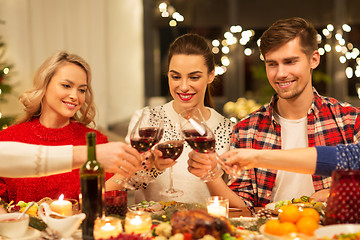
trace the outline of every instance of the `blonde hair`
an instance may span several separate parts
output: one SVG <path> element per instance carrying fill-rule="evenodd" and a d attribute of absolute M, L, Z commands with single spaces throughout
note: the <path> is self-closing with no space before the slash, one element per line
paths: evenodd
<path fill-rule="evenodd" d="M 33 81 L 33 87 L 22 94 L 19 98 L 20 101 L 24 106 L 25 115 L 21 117 L 17 120 L 16 124 L 28 121 L 35 117 L 39 117 L 41 115 L 42 107 L 42 103 L 47 87 L 57 70 L 65 63 L 72 63 L 81 67 L 85 72 L 87 76 L 87 89 L 85 95 L 85 102 L 76 114 L 71 118 L 84 124 L 85 126 L 94 123 L 94 118 L 96 114 L 96 108 L 94 102 L 93 91 L 91 85 L 91 70 L 89 64 L 83 59 L 77 55 L 68 53 L 65 51 L 59 51 L 47 59 L 39 68 L 36 72 Z"/>

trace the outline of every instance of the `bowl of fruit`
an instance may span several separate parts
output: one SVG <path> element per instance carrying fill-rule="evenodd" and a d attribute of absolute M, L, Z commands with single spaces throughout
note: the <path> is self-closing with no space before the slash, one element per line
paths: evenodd
<path fill-rule="evenodd" d="M 303 208 L 296 205 L 287 205 L 280 208 L 278 218 L 269 220 L 263 225 L 259 229 L 262 234 L 272 240 L 279 240 L 286 236 L 293 234 L 310 236 L 314 235 L 315 230 L 317 230 L 319 226 L 320 216 L 318 212 L 313 208 Z"/>

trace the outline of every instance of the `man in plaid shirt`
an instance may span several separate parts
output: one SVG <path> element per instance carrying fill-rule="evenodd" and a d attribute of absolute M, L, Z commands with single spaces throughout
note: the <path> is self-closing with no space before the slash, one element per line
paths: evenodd
<path fill-rule="evenodd" d="M 339 102 L 335 99 L 320 96 L 312 86 L 312 71 L 319 65 L 320 59 L 317 42 L 317 33 L 312 24 L 301 18 L 292 18 L 275 22 L 261 37 L 260 50 L 265 59 L 266 71 L 269 82 L 276 92 L 270 102 L 243 119 L 234 127 L 231 139 L 232 146 L 236 148 L 271 149 L 286 149 L 308 147 L 323 145 L 332 146 L 339 144 L 357 143 L 359 139 L 360 122 L 358 118 L 360 110 L 347 104 Z M 303 174 L 259 168 L 253 168 L 245 171 L 230 187 L 231 191 L 225 187 L 225 183 L 219 178 L 207 183 L 212 195 L 219 195 L 226 196 L 230 201 L 230 205 L 239 207 L 245 204 L 249 206 L 263 206 L 271 202 L 282 200 L 289 200 L 305 195 L 310 196 L 317 201 L 322 201 L 326 200 L 331 183 L 331 179 Z M 202 174 L 199 169 L 203 168 L 199 163 L 205 164 L 204 156 L 192 152 L 189 156 L 189 171 L 198 176 Z"/>
<path fill-rule="evenodd" d="M 232 145 L 237 148 L 272 149 L 285 149 L 317 146 L 321 145 L 332 146 L 339 144 L 357 143 L 360 135 L 359 109 L 338 101 L 334 99 L 320 96 L 312 86 L 312 71 L 318 66 L 320 59 L 316 38 L 317 33 L 313 26 L 301 17 L 277 21 L 261 37 L 260 49 L 265 61 L 267 75 L 269 82 L 276 92 L 269 104 L 265 105 L 242 120 L 234 128 L 232 138 Z M 247 205 L 262 206 L 272 201 L 291 199 L 303 195 L 308 195 L 319 201 L 326 200 L 331 182 L 330 178 L 325 178 L 313 175 L 309 180 L 306 175 L 268 169 L 256 168 L 244 171 L 243 175 L 229 187 L 244 200 Z"/>

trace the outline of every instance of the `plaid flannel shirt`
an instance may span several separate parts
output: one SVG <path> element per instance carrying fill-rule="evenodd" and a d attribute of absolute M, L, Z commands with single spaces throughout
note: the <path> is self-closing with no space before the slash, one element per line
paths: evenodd
<path fill-rule="evenodd" d="M 325 145 L 326 146 L 333 146 L 339 144 L 358 143 L 360 136 L 360 123 L 359 118 L 360 108 L 354 107 L 346 103 L 340 102 L 332 98 L 320 96 L 313 87 L 314 97 L 313 102 L 307 114 L 308 138 L 309 147 Z M 263 106 L 243 119 L 238 123 L 234 127 L 231 139 L 231 146 L 237 148 L 270 149 L 281 149 L 281 127 L 272 114 L 275 104 L 278 98 L 276 93 L 272 98 L 270 103 Z M 230 186 L 232 190 L 242 197 L 246 204 L 250 206 L 264 206 L 270 202 L 272 190 L 274 186 L 277 172 L 277 170 L 260 168 L 254 168 L 245 171 L 239 179 Z M 313 180 L 315 191 L 329 188 L 331 184 L 331 178 L 326 178 L 318 176 L 313 176 Z"/>

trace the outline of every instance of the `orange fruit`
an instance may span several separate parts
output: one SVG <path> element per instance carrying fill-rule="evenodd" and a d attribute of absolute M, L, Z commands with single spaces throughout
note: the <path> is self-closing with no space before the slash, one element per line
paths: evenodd
<path fill-rule="evenodd" d="M 306 217 L 301 217 L 296 224 L 296 226 L 298 230 L 298 232 L 303 233 L 307 235 L 311 236 L 315 233 L 314 232 L 318 227 L 318 222 L 311 217 L 304 216 Z"/>
<path fill-rule="evenodd" d="M 296 233 L 298 232 L 297 228 L 295 224 L 291 222 L 282 222 L 284 223 L 280 223 L 280 235 L 283 235 L 295 232 Z"/>
<path fill-rule="evenodd" d="M 299 212 L 301 212 L 301 217 L 309 217 L 313 218 L 316 222 L 319 222 L 320 218 L 320 216 L 318 212 L 318 211 L 313 208 L 303 208 L 303 210 Z"/>
<path fill-rule="evenodd" d="M 296 223 L 301 216 L 301 214 L 299 210 L 298 206 L 294 205 L 286 205 L 288 206 L 283 206 L 280 211 L 279 218 L 281 222 L 289 222 Z"/>
<path fill-rule="evenodd" d="M 281 234 L 280 231 L 280 221 L 276 219 L 272 219 L 268 220 L 265 224 L 264 231 L 269 234 L 275 235 L 279 235 Z"/>

